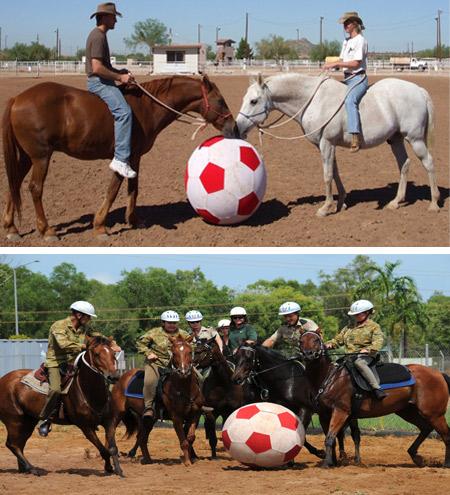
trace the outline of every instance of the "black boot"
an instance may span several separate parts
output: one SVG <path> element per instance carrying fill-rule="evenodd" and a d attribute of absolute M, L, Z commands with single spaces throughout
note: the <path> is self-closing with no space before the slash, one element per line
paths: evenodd
<path fill-rule="evenodd" d="M 49 433 L 52 429 L 52 423 L 50 419 L 45 419 L 40 425 L 38 431 L 39 431 L 39 435 L 43 437 L 47 437 Z"/>
<path fill-rule="evenodd" d="M 373 392 L 377 400 L 382 400 L 388 396 L 388 395 L 384 390 L 380 389 L 374 389 Z"/>

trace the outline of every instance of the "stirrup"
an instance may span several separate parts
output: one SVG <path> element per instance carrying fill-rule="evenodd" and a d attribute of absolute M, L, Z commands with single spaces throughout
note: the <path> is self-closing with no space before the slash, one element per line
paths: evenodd
<path fill-rule="evenodd" d="M 154 418 L 155 416 L 155 412 L 153 408 L 149 408 L 145 409 L 142 415 L 142 416 L 144 419 L 149 418 Z"/>
<path fill-rule="evenodd" d="M 52 430 L 52 424 L 50 420 L 46 419 L 40 425 L 38 429 L 40 437 L 47 437 L 48 435 Z"/>
<path fill-rule="evenodd" d="M 212 407 L 206 406 L 202 406 L 202 411 L 206 413 L 209 413 L 214 411 L 214 408 Z"/>

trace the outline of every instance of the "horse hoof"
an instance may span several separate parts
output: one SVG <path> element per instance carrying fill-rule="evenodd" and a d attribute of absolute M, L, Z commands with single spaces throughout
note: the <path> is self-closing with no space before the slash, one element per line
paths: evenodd
<path fill-rule="evenodd" d="M 152 462 L 153 461 L 149 458 L 142 458 L 140 462 L 143 465 L 151 464 Z"/>
<path fill-rule="evenodd" d="M 9 233 L 7 235 L 7 239 L 10 241 L 12 241 L 16 242 L 20 240 L 21 240 L 21 236 L 17 233 Z"/>
<path fill-rule="evenodd" d="M 391 210 L 395 210 L 399 208 L 399 204 L 397 202 L 393 201 L 392 201 L 388 203 L 387 208 Z"/>
<path fill-rule="evenodd" d="M 106 233 L 99 233 L 101 234 L 96 234 L 96 239 L 100 241 L 104 241 L 109 240 L 109 235 Z"/>
<path fill-rule="evenodd" d="M 419 467 L 424 467 L 425 465 L 425 463 L 423 457 L 419 455 L 414 455 L 412 459 L 415 465 Z"/>
<path fill-rule="evenodd" d="M 440 209 L 438 205 L 434 203 L 431 203 L 428 208 L 428 211 L 435 212 L 440 212 Z"/>

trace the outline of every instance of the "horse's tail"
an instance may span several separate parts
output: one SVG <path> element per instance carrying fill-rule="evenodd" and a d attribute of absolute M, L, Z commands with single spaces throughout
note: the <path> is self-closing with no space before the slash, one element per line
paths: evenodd
<path fill-rule="evenodd" d="M 427 125 L 425 133 L 425 138 L 428 149 L 430 150 L 433 145 L 434 129 L 434 106 L 431 98 L 428 92 L 423 88 L 421 89 L 424 95 L 426 101 L 428 121 L 427 120 Z"/>
<path fill-rule="evenodd" d="M 447 384 L 449 391 L 450 394 L 450 376 L 445 373 L 442 373 L 443 376 Z"/>
<path fill-rule="evenodd" d="M 12 125 L 11 118 L 11 112 L 15 99 L 11 98 L 7 104 L 3 117 L 3 151 L 6 170 L 12 202 L 20 218 L 21 214 L 20 175 L 19 169 L 20 165 L 19 154 L 20 153 Z"/>
<path fill-rule="evenodd" d="M 122 419 L 122 421 L 126 427 L 125 438 L 128 439 L 137 431 L 138 427 L 138 422 L 136 417 L 134 413 L 129 409 L 127 409 Z"/>

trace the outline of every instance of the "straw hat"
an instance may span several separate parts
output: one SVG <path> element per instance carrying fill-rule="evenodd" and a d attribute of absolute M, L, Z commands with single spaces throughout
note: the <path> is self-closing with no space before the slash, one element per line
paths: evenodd
<path fill-rule="evenodd" d="M 354 12 L 348 12 L 344 13 L 338 21 L 338 23 L 343 24 L 347 21 L 349 20 L 353 20 L 357 22 L 357 23 L 361 25 L 362 29 L 364 29 L 363 20 L 359 17 L 358 13 L 353 11 Z"/>
<path fill-rule="evenodd" d="M 101 14 L 111 14 L 117 16 L 122 17 L 122 14 L 116 10 L 116 8 L 115 3 L 109 2 L 106 3 L 98 4 L 97 11 L 93 13 L 90 17 L 91 20 L 94 16 Z"/>

